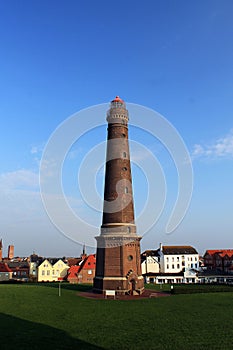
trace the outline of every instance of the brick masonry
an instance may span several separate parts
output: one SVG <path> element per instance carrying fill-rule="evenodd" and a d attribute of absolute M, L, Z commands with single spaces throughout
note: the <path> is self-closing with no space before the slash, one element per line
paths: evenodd
<path fill-rule="evenodd" d="M 100 236 L 96 237 L 97 241 L 97 249 L 96 272 L 94 280 L 94 291 L 99 292 L 103 292 L 106 290 L 114 290 L 119 294 L 141 294 L 144 289 L 144 284 L 141 272 L 140 255 L 140 238 L 136 232 L 136 227 L 134 223 L 134 209 L 129 147 L 128 140 L 128 112 L 123 101 L 118 96 L 111 103 L 111 107 L 107 114 L 108 128 L 108 135 L 106 165 L 103 217 Z M 109 203 L 112 204 L 110 212 L 109 209 Z"/>

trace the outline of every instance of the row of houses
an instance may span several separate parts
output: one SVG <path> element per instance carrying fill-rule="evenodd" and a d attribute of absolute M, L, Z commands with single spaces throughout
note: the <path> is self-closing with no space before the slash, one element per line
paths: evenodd
<path fill-rule="evenodd" d="M 155 250 L 146 250 L 141 255 L 141 261 L 142 273 L 146 283 L 156 283 L 160 284 L 167 283 L 203 283 L 218 282 L 225 283 L 233 280 L 233 249 L 219 250 L 207 250 L 202 258 L 200 257 L 196 249 L 191 246 L 164 246 L 160 244 L 159 248 Z M 44 258 L 34 254 L 27 258 L 5 258 L 0 261 L 0 282 L 9 280 L 24 281 L 49 282 L 66 281 L 73 283 L 93 283 L 93 279 L 95 275 L 95 267 L 96 261 L 95 254 L 86 255 L 84 250 L 83 253 L 79 258 Z"/>
<path fill-rule="evenodd" d="M 161 243 L 159 249 L 155 250 L 148 250 L 142 253 L 142 272 L 146 283 L 225 283 L 233 284 L 233 249 L 213 250 L 207 250 L 202 258 L 196 250 L 196 249 L 190 246 L 163 246 Z"/>
<path fill-rule="evenodd" d="M 92 283 L 95 275 L 95 254 L 88 255 L 84 254 L 79 258 L 43 258 L 33 253 L 31 256 L 23 261 L 17 260 L 17 258 L 12 261 L 3 260 L 0 264 L 0 282 L 7 281 L 20 281 L 25 282 L 29 281 L 34 282 L 50 282 L 67 281 L 71 283 Z"/>

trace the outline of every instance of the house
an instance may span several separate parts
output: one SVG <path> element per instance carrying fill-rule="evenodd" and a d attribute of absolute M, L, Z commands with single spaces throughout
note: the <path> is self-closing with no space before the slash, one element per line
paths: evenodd
<path fill-rule="evenodd" d="M 79 276 L 79 274 L 78 274 L 80 270 L 81 266 L 77 265 L 74 265 L 70 267 L 68 271 L 67 281 L 73 284 L 78 283 L 80 283 Z"/>
<path fill-rule="evenodd" d="M 199 263 L 199 255 L 195 248 L 188 246 L 164 246 L 160 243 L 160 248 L 156 250 L 148 250 L 141 254 L 142 269 L 145 280 L 145 282 L 150 283 L 197 283 L 198 279 Z"/>
<path fill-rule="evenodd" d="M 10 281 L 8 280 L 12 279 L 12 270 L 10 269 L 6 263 L 0 262 L 0 282 L 6 281 Z"/>
<path fill-rule="evenodd" d="M 160 270 L 160 257 L 158 252 L 158 248 L 157 250 L 148 250 L 144 251 L 141 255 L 141 264 L 142 274 L 144 277 L 145 283 L 151 283 L 155 282 L 156 276 L 159 274 Z"/>
<path fill-rule="evenodd" d="M 38 277 L 38 267 L 42 262 L 44 259 L 36 254 L 34 252 L 29 258 L 29 277 L 30 281 L 37 281 Z"/>
<path fill-rule="evenodd" d="M 86 255 L 81 257 L 84 258 L 79 263 L 78 265 L 74 265 L 69 268 L 68 273 L 67 280 L 71 283 L 88 283 L 92 284 L 95 276 L 96 254 L 92 254 L 87 256 Z"/>
<path fill-rule="evenodd" d="M 61 259 L 49 258 L 43 260 L 38 267 L 37 276 L 37 281 L 40 282 L 52 282 L 61 281 L 65 279 L 66 279 L 67 273 L 69 266 Z"/>
<path fill-rule="evenodd" d="M 20 261 L 14 260 L 16 261 L 8 261 L 7 263 L 8 267 L 12 270 L 12 278 L 13 280 L 27 282 L 29 279 L 29 263 L 25 260 Z"/>
<path fill-rule="evenodd" d="M 233 249 L 222 249 L 218 250 L 206 250 L 206 251 L 203 257 L 204 259 L 204 265 L 207 269 L 211 270 L 215 270 L 227 273 L 233 273 Z"/>
<path fill-rule="evenodd" d="M 160 270 L 161 274 L 160 279 L 160 283 L 197 283 L 198 279 L 199 263 L 199 255 L 195 248 L 191 246 L 164 246 L 160 244 L 159 254 L 160 256 Z"/>

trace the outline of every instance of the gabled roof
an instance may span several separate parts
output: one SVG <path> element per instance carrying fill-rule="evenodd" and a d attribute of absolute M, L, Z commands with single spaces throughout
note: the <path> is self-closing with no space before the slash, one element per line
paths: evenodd
<path fill-rule="evenodd" d="M 43 267 L 41 266 L 45 263 L 47 263 L 51 266 L 49 267 L 52 267 L 52 263 L 48 260 L 50 259 L 44 259 L 38 266 L 38 268 Z"/>
<path fill-rule="evenodd" d="M 204 256 L 209 255 L 213 256 L 213 255 L 217 254 L 222 257 L 223 257 L 227 255 L 228 257 L 232 257 L 233 255 L 233 249 L 221 249 L 217 250 L 206 250 L 205 254 L 204 255 Z"/>
<path fill-rule="evenodd" d="M 81 270 L 81 266 L 76 266 L 74 265 L 70 267 L 68 271 L 68 279 L 73 278 L 77 278 L 77 273 Z"/>
<path fill-rule="evenodd" d="M 58 259 L 53 265 L 53 267 L 54 267 L 59 264 L 61 263 L 66 266 L 68 266 L 62 259 Z"/>
<path fill-rule="evenodd" d="M 141 256 L 158 256 L 159 258 L 159 249 L 155 250 L 147 250 L 142 253 Z"/>
<path fill-rule="evenodd" d="M 82 260 L 82 258 L 68 258 L 67 260 L 67 264 L 70 266 L 78 265 Z"/>
<path fill-rule="evenodd" d="M 194 248 L 191 246 L 163 246 L 162 249 L 163 254 L 166 255 L 177 255 L 194 254 L 198 254 L 198 253 L 195 248 Z"/>
<path fill-rule="evenodd" d="M 47 258 L 45 259 L 40 263 L 38 267 L 41 267 L 44 263 L 48 263 L 50 266 L 51 267 L 57 266 L 55 265 L 59 262 L 60 262 L 67 266 L 68 266 L 62 259 L 58 258 Z"/>
<path fill-rule="evenodd" d="M 96 262 L 96 258 L 95 254 L 91 254 L 87 256 L 81 265 L 81 269 L 95 269 Z"/>
<path fill-rule="evenodd" d="M 1 263 L 0 261 L 0 272 L 12 272 L 12 271 L 6 263 Z"/>

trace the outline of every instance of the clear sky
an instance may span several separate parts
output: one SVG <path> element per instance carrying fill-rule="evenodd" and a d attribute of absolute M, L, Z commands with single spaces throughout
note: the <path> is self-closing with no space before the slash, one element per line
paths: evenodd
<path fill-rule="evenodd" d="M 39 177 L 39 164 L 45 144 L 54 130 L 71 115 L 84 108 L 108 102 L 119 94 L 125 101 L 148 107 L 162 114 L 178 131 L 185 143 L 193 161 L 194 179 L 193 197 L 188 211 L 182 223 L 172 234 L 166 235 L 164 227 L 177 195 L 177 178 L 172 162 L 158 141 L 132 127 L 130 133 L 132 139 L 140 142 L 156 154 L 164 171 L 168 186 L 165 209 L 157 223 L 142 240 L 142 249 L 157 249 L 159 242 L 170 244 L 190 244 L 197 248 L 202 255 L 206 248 L 233 248 L 233 184 L 233 26 L 233 4 L 232 0 L 180 1 L 84 1 L 11 1 L 1 0 L 0 5 L 0 112 L 1 119 L 0 176 L 0 233 L 5 247 L 14 243 L 16 255 L 27 255 L 35 251 L 39 254 L 50 256 L 61 255 L 72 256 L 81 254 L 81 246 L 58 232 L 47 217 L 40 198 Z M 86 152 L 106 138 L 105 126 L 86 135 L 73 146 L 65 163 L 63 179 L 65 191 L 73 203 L 79 200 L 77 180 L 77 170 Z M 133 165 L 136 214 L 140 211 L 145 200 L 145 179 L 143 174 Z M 97 228 L 101 225 L 101 213 L 89 213 L 79 202 L 78 211 Z M 96 179 L 99 193 L 103 193 L 103 172 L 101 168 Z"/>

